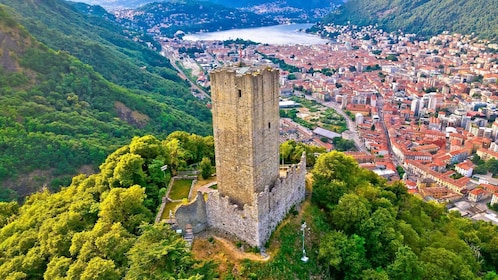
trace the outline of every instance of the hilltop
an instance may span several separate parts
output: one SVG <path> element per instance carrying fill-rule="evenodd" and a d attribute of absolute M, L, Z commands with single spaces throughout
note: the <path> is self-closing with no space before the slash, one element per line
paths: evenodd
<path fill-rule="evenodd" d="M 212 163 L 214 159 L 213 139 L 183 132 L 176 132 L 161 140 L 152 136 L 137 137 L 108 156 L 98 173 L 90 176 L 80 175 L 73 178 L 71 184 L 57 192 L 52 193 L 47 190 L 29 196 L 24 204 L 0 202 L 0 279 L 7 279 L 232 279 L 495 279 L 498 260 L 498 228 L 489 223 L 462 218 L 458 211 L 448 212 L 442 205 L 425 202 L 407 193 L 406 187 L 400 182 L 387 183 L 385 179 L 366 169 L 361 169 L 352 157 L 333 151 L 319 156 L 311 172 L 306 201 L 297 209 L 292 209 L 287 217 L 278 227 L 265 247 L 269 257 L 262 262 L 254 258 L 240 260 L 232 254 L 250 256 L 236 252 L 258 253 L 260 248 L 252 248 L 234 240 L 231 245 L 215 236 L 204 237 L 196 235 L 192 249 L 165 223 L 153 223 L 161 197 L 165 194 L 171 172 L 206 158 Z M 303 241 L 309 261 L 305 263 L 301 262 Z M 304 239 L 300 229 L 303 222 L 307 223 Z M 170 167 L 165 174 L 160 169 L 165 163 Z M 292 153 L 302 153 L 301 149 L 297 147 Z"/>
<path fill-rule="evenodd" d="M 467 34 L 474 33 L 480 37 L 498 41 L 498 0 L 481 1 L 477 0 L 415 0 L 409 1 L 397 0 L 393 1 L 383 0 L 349 0 L 335 12 L 331 13 L 324 19 L 324 23 L 346 24 L 348 23 L 360 25 L 376 25 L 388 31 L 393 31 L 402 30 L 407 33 L 413 33 L 424 36 L 431 36 L 439 34 L 445 31 Z"/>
<path fill-rule="evenodd" d="M 55 189 L 70 182 L 72 176 L 79 173 L 92 173 L 111 151 L 130 140 L 134 136 L 149 133 L 163 135 L 179 129 L 206 135 L 211 133 L 211 115 L 207 108 L 192 97 L 183 80 L 179 79 L 165 58 L 116 32 L 117 27 L 99 18 L 87 18 L 62 1 L 55 0 L 41 2 L 0 0 L 0 2 L 12 6 L 1 6 L 0 29 L 1 52 L 0 59 L 0 105 L 2 109 L 0 116 L 1 153 L 0 178 L 2 189 L 0 200 L 9 200 L 24 196 L 44 187 Z"/>

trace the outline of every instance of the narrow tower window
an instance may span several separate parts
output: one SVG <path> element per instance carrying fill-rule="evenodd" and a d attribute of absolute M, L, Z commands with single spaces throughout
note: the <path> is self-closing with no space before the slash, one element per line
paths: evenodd
<path fill-rule="evenodd" d="M 242 93 L 242 92 L 239 88 L 238 93 L 239 97 L 241 97 Z"/>
<path fill-rule="evenodd" d="M 272 128 L 271 127 L 271 124 L 272 123 L 268 122 L 268 129 Z"/>

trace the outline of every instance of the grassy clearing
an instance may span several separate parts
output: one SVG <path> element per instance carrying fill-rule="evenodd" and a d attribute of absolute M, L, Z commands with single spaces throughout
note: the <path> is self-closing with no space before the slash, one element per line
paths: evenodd
<path fill-rule="evenodd" d="M 219 242 L 212 238 L 204 239 L 197 239 L 198 244 L 194 245 L 193 252 L 197 259 L 209 259 L 214 260 L 218 267 L 217 271 L 221 279 L 279 279 L 283 280 L 288 279 L 326 279 L 326 268 L 322 266 L 318 263 L 318 246 L 321 234 L 328 227 L 323 214 L 316 206 L 311 205 L 308 199 L 302 206 L 301 213 L 295 215 L 291 214 L 283 221 L 272 235 L 267 252 L 271 256 L 269 260 L 265 262 L 259 261 L 252 261 L 248 259 L 240 260 L 233 257 L 224 247 L 219 245 Z M 305 236 L 305 243 L 306 255 L 310 258 L 306 264 L 301 261 L 302 254 L 302 233 L 299 228 L 304 220 L 308 226 Z M 245 248 L 245 252 L 251 252 L 254 248 Z"/>
<path fill-rule="evenodd" d="M 162 214 L 161 219 L 169 219 L 169 214 L 170 210 L 171 210 L 173 214 L 174 214 L 177 207 L 183 203 L 181 202 L 170 202 L 166 203 L 164 210 Z"/>
<path fill-rule="evenodd" d="M 180 200 L 188 197 L 190 190 L 191 185 L 193 180 L 191 179 L 183 179 L 181 180 L 175 180 L 172 186 L 172 188 L 169 194 L 169 198 L 173 200 Z"/>
<path fill-rule="evenodd" d="M 305 201 L 301 215 L 291 215 L 285 220 L 281 224 L 272 236 L 268 251 L 271 256 L 271 261 L 264 263 L 245 261 L 241 263 L 243 275 L 234 275 L 235 277 L 239 276 L 246 279 L 311 279 L 315 278 L 320 279 L 324 274 L 325 268 L 319 265 L 317 257 L 318 245 L 321 230 L 319 230 L 323 216 L 317 208 Z M 308 228 L 305 235 L 305 243 L 306 255 L 310 258 L 306 264 L 300 260 L 303 255 L 302 248 L 302 234 L 300 227 L 303 221 L 306 221 Z"/>

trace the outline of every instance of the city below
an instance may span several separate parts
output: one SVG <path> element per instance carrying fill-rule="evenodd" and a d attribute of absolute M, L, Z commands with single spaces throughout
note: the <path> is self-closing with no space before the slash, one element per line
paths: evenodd
<path fill-rule="evenodd" d="M 338 143 L 354 143 L 345 148 L 347 154 L 355 158 L 360 165 L 390 180 L 403 180 L 410 193 L 417 195 L 428 201 L 449 202 L 450 207 L 465 216 L 498 224 L 498 217 L 491 209 L 498 201 L 498 158 L 498 121 L 495 121 L 498 101 L 498 46 L 469 36 L 445 33 L 420 42 L 413 34 L 390 34 L 371 27 L 342 26 L 330 25 L 323 27 L 323 32 L 336 35 L 333 41 L 315 40 L 308 44 L 263 44 L 241 40 L 199 40 L 210 36 L 186 36 L 197 41 L 162 38 L 163 55 L 167 56 L 185 78 L 190 80 L 193 94 L 209 103 L 209 71 L 225 65 L 236 65 L 241 62 L 248 65 L 265 64 L 280 68 L 281 98 L 281 121 L 280 126 L 281 142 L 292 140 L 324 147 L 328 150 L 337 149 Z"/>

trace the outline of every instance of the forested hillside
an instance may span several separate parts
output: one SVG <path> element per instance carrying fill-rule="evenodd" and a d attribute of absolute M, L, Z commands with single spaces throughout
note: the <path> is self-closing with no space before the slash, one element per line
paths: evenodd
<path fill-rule="evenodd" d="M 333 4 L 341 3 L 341 0 L 307 0 L 309 1 L 301 0 L 285 0 L 283 1 L 279 1 L 279 4 L 283 6 L 287 6 L 304 9 L 323 8 L 329 7 Z M 267 4 L 271 4 L 276 1 L 262 0 L 236 1 L 222 0 L 208 0 L 208 1 L 216 3 L 230 7 L 235 7 L 239 8 L 258 5 Z"/>
<path fill-rule="evenodd" d="M 162 36 L 172 37 L 178 31 L 182 31 L 186 33 L 205 32 L 210 32 L 238 28 L 244 28 L 265 26 L 277 24 L 277 21 L 269 17 L 258 15 L 252 12 L 231 8 L 205 1 L 173 1 L 169 2 L 158 2 L 147 4 L 134 10 L 130 16 L 123 19 L 127 21 L 121 23 L 126 24 L 129 20 L 134 27 L 146 31 L 153 32 Z"/>
<path fill-rule="evenodd" d="M 312 172 L 313 177 L 311 205 L 304 204 L 302 213 L 295 213 L 286 220 L 272 236 L 268 252 L 272 255 L 272 259 L 265 263 L 243 263 L 241 275 L 229 274 L 227 278 L 239 276 L 243 279 L 385 279 L 436 279 L 440 280 L 459 279 L 497 279 L 496 269 L 498 265 L 498 228 L 490 223 L 462 218 L 458 212 L 448 213 L 443 204 L 429 203 L 407 193 L 406 187 L 400 182 L 388 183 L 382 178 L 367 169 L 361 169 L 353 158 L 336 151 L 319 155 Z M 304 220 L 308 226 L 305 238 L 306 255 L 311 259 L 306 264 L 301 261 L 302 254 L 300 226 Z"/>
<path fill-rule="evenodd" d="M 118 8 L 134 8 L 138 6 L 143 5 L 154 2 L 175 2 L 173 1 L 165 1 L 143 0 L 85 0 L 81 1 L 94 5 L 99 5 L 113 9 Z M 299 0 L 288 0 L 284 1 L 280 1 L 283 5 L 287 4 L 290 6 L 300 8 L 316 8 L 329 7 L 333 3 L 341 3 L 341 0 L 313 0 L 309 1 Z M 236 0 L 232 1 L 226 0 L 203 0 L 206 2 L 210 2 L 222 5 L 228 7 L 238 8 L 242 8 L 255 5 L 268 4 L 276 2 L 272 0 Z"/>
<path fill-rule="evenodd" d="M 30 196 L 21 207 L 16 202 L 0 203 L 0 279 L 214 279 L 356 279 L 496 279 L 498 262 L 498 228 L 488 223 L 460 217 L 458 212 L 448 213 L 444 206 L 425 202 L 407 193 L 405 186 L 398 182 L 390 184 L 369 170 L 359 168 L 353 158 L 336 151 L 319 155 L 312 172 L 313 178 L 312 189 L 308 187 L 308 198 L 298 210 L 293 210 L 272 235 L 266 252 L 271 256 L 268 261 L 260 262 L 245 260 L 238 262 L 225 256 L 224 263 L 207 257 L 195 260 L 181 238 L 163 224 L 151 224 L 172 171 L 207 158 L 212 163 L 214 159 L 213 137 L 203 137 L 183 132 L 176 132 L 161 140 L 153 136 L 137 137 L 111 154 L 100 167 L 100 173 L 89 176 L 80 175 L 73 178 L 70 185 L 55 193 L 45 190 Z M 281 148 L 292 158 L 306 150 L 312 155 L 312 150 L 290 144 Z M 304 220 L 308 225 L 304 241 L 309 262 L 302 263 L 302 243 L 300 227 Z M 203 251 L 203 256 L 211 256 L 218 252 Z M 163 173 L 160 166 L 169 165 L 168 171 Z M 208 238 L 204 243 L 216 244 L 213 238 Z M 245 248 L 252 251 L 257 248 Z"/>
<path fill-rule="evenodd" d="M 483 38 L 488 38 L 494 40 L 498 40 L 498 0 L 490 0 L 486 1 L 476 0 L 413 0 L 409 1 L 399 0 L 390 1 L 386 0 L 350 0 L 345 2 L 341 8 L 324 19 L 325 23 L 347 24 L 349 22 L 353 24 L 363 25 L 376 24 L 389 31 L 393 31 L 402 30 L 408 33 L 415 33 L 419 35 L 428 36 L 438 34 L 444 31 L 455 32 L 465 34 L 470 34 L 474 33 Z"/>
<path fill-rule="evenodd" d="M 100 167 L 100 173 L 87 177 L 83 175 L 74 177 L 70 186 L 64 188 L 59 192 L 52 194 L 47 190 L 31 195 L 20 208 L 16 202 L 0 203 L 0 279 L 140 279 L 213 279 L 213 272 L 211 264 L 194 260 L 183 239 L 165 224 L 153 224 L 155 214 L 169 177 L 169 172 L 163 173 L 160 168 L 166 163 L 175 169 L 182 165 L 200 161 L 199 157 L 206 157 L 213 160 L 213 137 L 203 137 L 186 133 L 174 133 L 162 141 L 152 136 L 134 138 L 131 143 L 120 148 L 110 155 Z"/>
<path fill-rule="evenodd" d="M 0 29 L 0 105 L 2 109 L 0 113 L 0 200 L 8 200 L 23 196 L 43 187 L 56 188 L 69 182 L 71 177 L 84 165 L 88 169 L 95 169 L 111 151 L 127 142 L 134 136 L 149 133 L 163 135 L 179 129 L 206 135 L 211 133 L 211 115 L 207 108 L 192 97 L 184 83 L 170 68 L 169 62 L 155 52 L 140 45 L 113 31 L 114 24 L 98 18 L 86 18 L 62 1 L 14 1 L 0 0 L 12 6 L 1 6 Z M 27 25 L 20 25 L 19 20 Z"/>

